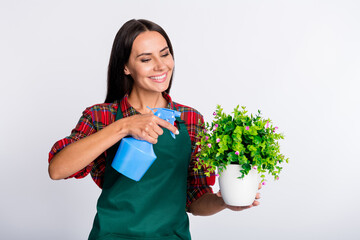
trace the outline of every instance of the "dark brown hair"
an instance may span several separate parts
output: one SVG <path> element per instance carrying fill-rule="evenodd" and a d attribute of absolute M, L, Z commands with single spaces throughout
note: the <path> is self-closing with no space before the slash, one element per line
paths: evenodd
<path fill-rule="evenodd" d="M 108 69 L 107 84 L 107 93 L 105 103 L 110 103 L 116 100 L 121 100 L 126 93 L 130 94 L 133 86 L 133 78 L 129 75 L 125 75 L 124 70 L 125 64 L 128 62 L 134 40 L 141 33 L 147 31 L 155 31 L 161 34 L 165 39 L 169 48 L 170 53 L 174 57 L 172 45 L 169 38 L 164 30 L 158 25 L 150 21 L 142 19 L 137 20 L 133 19 L 125 23 L 120 29 L 116 35 L 112 48 Z M 169 87 L 164 91 L 169 94 L 172 83 L 173 75 L 170 80 Z"/>

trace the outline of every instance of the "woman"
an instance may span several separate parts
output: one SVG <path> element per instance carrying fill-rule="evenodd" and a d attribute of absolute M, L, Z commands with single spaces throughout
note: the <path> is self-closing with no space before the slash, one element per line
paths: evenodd
<path fill-rule="evenodd" d="M 226 208 L 239 211 L 248 208 L 226 206 L 220 194 L 213 194 L 202 171 L 195 173 L 193 170 L 196 153 L 197 132 L 201 130 L 199 120 L 203 122 L 202 116 L 194 109 L 172 101 L 169 95 L 174 68 L 173 49 L 167 34 L 161 27 L 147 20 L 130 20 L 123 25 L 115 37 L 109 64 L 107 97 L 104 104 L 95 105 L 85 110 L 78 124 L 69 136 L 55 143 L 49 155 L 49 174 L 52 179 L 81 178 L 90 173 L 94 181 L 103 189 L 98 201 L 97 212 L 89 239 L 190 239 L 189 224 L 186 211 L 196 215 L 212 215 Z M 157 159 L 138 183 L 116 172 L 110 165 L 120 140 L 129 135 L 137 139 L 145 140 L 153 144 Z M 181 120 L 175 126 L 153 115 L 148 108 L 170 108 L 181 112 Z M 170 132 L 177 134 L 175 139 L 171 138 Z M 255 200 L 253 206 L 260 204 Z"/>

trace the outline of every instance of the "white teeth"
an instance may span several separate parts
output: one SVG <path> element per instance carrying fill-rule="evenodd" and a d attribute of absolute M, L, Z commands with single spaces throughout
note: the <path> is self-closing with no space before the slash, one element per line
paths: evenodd
<path fill-rule="evenodd" d="M 150 77 L 151 79 L 158 80 L 163 79 L 166 75 L 166 73 L 162 75 L 157 77 Z"/>

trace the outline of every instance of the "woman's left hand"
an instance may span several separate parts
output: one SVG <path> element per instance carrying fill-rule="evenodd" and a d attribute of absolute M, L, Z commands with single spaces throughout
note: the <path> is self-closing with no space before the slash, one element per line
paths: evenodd
<path fill-rule="evenodd" d="M 253 205 L 245 206 L 231 206 L 226 204 L 225 207 L 233 211 L 240 211 L 251 208 L 251 207 L 260 205 L 260 202 L 256 200 L 260 199 L 260 193 L 257 193 L 254 201 L 252 204 Z M 221 193 L 220 191 L 215 194 L 219 197 L 221 197 Z M 258 190 L 260 190 L 262 186 L 260 182 L 259 185 Z"/>

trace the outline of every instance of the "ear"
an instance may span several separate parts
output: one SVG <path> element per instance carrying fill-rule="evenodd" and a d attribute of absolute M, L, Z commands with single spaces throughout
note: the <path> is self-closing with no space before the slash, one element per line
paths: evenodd
<path fill-rule="evenodd" d="M 127 66 L 125 64 L 124 71 L 125 76 L 126 75 L 130 75 L 131 74 Z"/>

